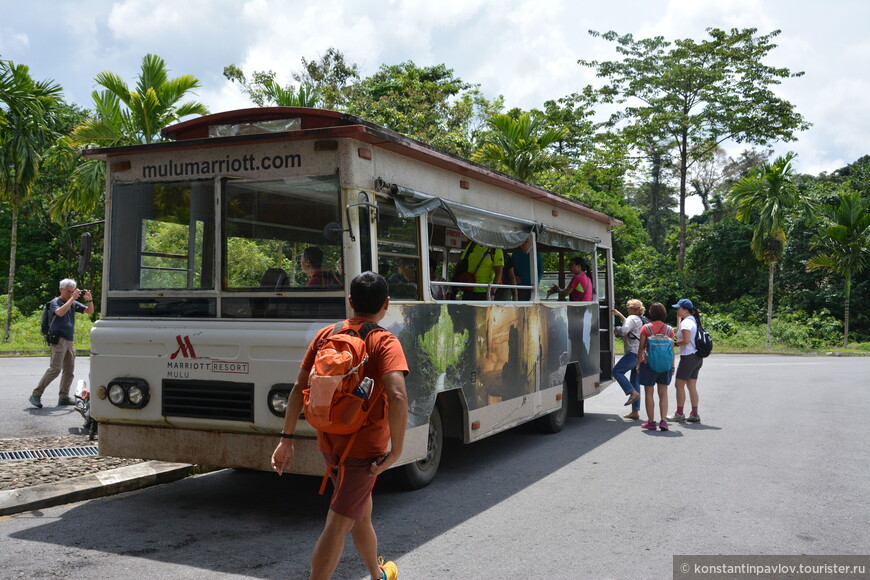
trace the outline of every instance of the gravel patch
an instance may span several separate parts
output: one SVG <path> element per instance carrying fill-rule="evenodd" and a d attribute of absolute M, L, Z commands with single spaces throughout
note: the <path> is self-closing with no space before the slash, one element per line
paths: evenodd
<path fill-rule="evenodd" d="M 37 485 L 51 483 L 144 462 L 143 460 L 101 456 L 94 457 L 49 458 L 26 460 L 0 460 L 0 491 L 30 487 Z M 0 439 L 0 451 L 20 451 L 96 445 L 97 441 L 90 441 L 87 435 L 70 435 L 64 436 L 12 439 Z"/>

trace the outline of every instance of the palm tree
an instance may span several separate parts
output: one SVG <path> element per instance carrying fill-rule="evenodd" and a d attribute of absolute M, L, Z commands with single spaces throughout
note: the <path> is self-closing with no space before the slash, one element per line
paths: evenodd
<path fill-rule="evenodd" d="M 556 129 L 544 127 L 542 120 L 538 117 L 525 113 L 515 118 L 506 114 L 493 115 L 487 122 L 492 131 L 483 138 L 484 144 L 472 157 L 477 161 L 482 162 L 522 180 L 529 180 L 538 173 L 545 170 L 563 168 L 564 160 L 550 152 L 548 148 L 565 138 L 567 130 L 563 128 Z"/>
<path fill-rule="evenodd" d="M 842 275 L 844 279 L 845 307 L 844 318 L 844 348 L 848 347 L 851 283 L 853 275 L 860 274 L 865 268 L 870 257 L 870 206 L 857 191 L 845 188 L 840 194 L 840 205 L 826 205 L 820 210 L 826 225 L 813 237 L 812 248 L 821 251 L 807 261 L 807 268 L 811 270 L 819 269 Z"/>
<path fill-rule="evenodd" d="M 321 93 L 313 84 L 306 82 L 299 85 L 298 89 L 291 84 L 284 88 L 272 79 L 264 85 L 264 95 L 267 101 L 271 102 L 278 106 L 307 107 L 313 108 L 318 106 L 321 101 Z"/>
<path fill-rule="evenodd" d="M 117 74 L 107 71 L 99 73 L 94 81 L 105 90 L 92 92 L 96 114 L 94 118 L 83 123 L 74 129 L 68 145 L 109 147 L 125 145 L 146 144 L 162 140 L 159 133 L 162 128 L 190 115 L 205 115 L 210 113 L 205 105 L 196 101 L 180 102 L 191 92 L 201 86 L 200 81 L 190 74 L 169 79 L 165 61 L 157 55 L 148 54 L 143 58 L 135 89 L 131 89 Z M 103 192 L 105 169 L 103 162 L 87 160 L 77 166 L 74 173 L 75 187 L 56 199 L 52 211 L 53 217 L 57 217 L 66 209 L 89 210 L 96 206 Z"/>
<path fill-rule="evenodd" d="M 791 163 L 796 155 L 790 151 L 787 155 L 777 158 L 772 164 L 767 162 L 756 168 L 745 178 L 737 182 L 731 189 L 729 197 L 736 210 L 736 218 L 746 223 L 755 222 L 755 227 L 750 247 L 758 259 L 768 264 L 769 272 L 767 325 L 767 348 L 771 348 L 771 336 L 773 305 L 774 270 L 783 253 L 786 241 L 785 218 L 790 211 L 810 204 L 800 192 L 793 181 L 794 171 Z"/>
<path fill-rule="evenodd" d="M 60 102 L 61 87 L 53 81 L 35 82 L 30 75 L 28 67 L 7 61 L 0 61 L 0 134 L 0 193 L 11 205 L 12 211 L 6 317 L 4 341 L 9 343 L 14 292 L 17 247 L 18 217 L 22 205 L 27 199 L 38 176 L 42 158 L 56 136 L 54 129 L 56 112 Z"/>

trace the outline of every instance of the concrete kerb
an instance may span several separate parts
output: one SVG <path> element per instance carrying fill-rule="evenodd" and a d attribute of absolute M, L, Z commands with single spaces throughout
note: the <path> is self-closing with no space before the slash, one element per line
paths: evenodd
<path fill-rule="evenodd" d="M 39 485 L 26 488 L 0 491 L 0 516 L 7 515 L 102 497 L 164 483 L 168 483 L 211 470 L 197 465 L 156 461 L 150 461 L 142 463 L 82 476 L 59 482 Z"/>

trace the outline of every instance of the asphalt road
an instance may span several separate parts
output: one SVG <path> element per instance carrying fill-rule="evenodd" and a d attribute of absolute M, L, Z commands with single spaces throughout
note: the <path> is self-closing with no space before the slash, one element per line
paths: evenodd
<path fill-rule="evenodd" d="M 49 357 L 26 357 L 0 358 L 0 420 L 0 439 L 32 437 L 57 436 L 81 433 L 83 424 L 82 416 L 71 406 L 57 407 L 57 403 L 60 377 L 54 380 L 47 388 L 42 397 L 43 409 L 37 409 L 28 403 L 28 398 L 49 365 Z M 71 396 L 75 392 L 77 380 L 88 378 L 90 359 L 86 356 L 77 356 L 76 361 L 75 377 L 71 389 Z"/>
<path fill-rule="evenodd" d="M 677 425 L 669 433 L 640 431 L 639 422 L 622 421 L 624 395 L 615 386 L 587 402 L 587 417 L 571 420 L 561 435 L 541 435 L 523 427 L 468 446 L 449 446 L 436 482 L 421 491 L 403 492 L 382 481 L 375 492 L 375 523 L 384 555 L 398 562 L 401 580 L 447 578 L 504 579 L 527 578 L 671 578 L 674 554 L 870 554 L 868 489 L 869 475 L 867 417 L 870 412 L 870 358 L 847 358 L 715 355 L 706 360 L 700 379 L 702 425 Z M 226 470 L 117 496 L 0 518 L 0 577 L 169 578 L 306 578 L 310 551 L 322 525 L 328 503 L 316 494 L 318 479 Z M 335 578 L 366 577 L 350 543 Z M 35 419 L 18 405 L 12 410 Z"/>

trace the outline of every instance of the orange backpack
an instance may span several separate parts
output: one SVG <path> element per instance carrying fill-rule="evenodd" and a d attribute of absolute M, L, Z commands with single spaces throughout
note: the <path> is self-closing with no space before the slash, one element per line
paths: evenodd
<path fill-rule="evenodd" d="M 371 378 L 364 377 L 363 368 L 368 359 L 365 340 L 369 333 L 385 329 L 372 322 L 352 325 L 343 321 L 336 323 L 332 334 L 319 342 L 313 365 L 309 374 L 308 387 L 303 390 L 303 410 L 306 419 L 312 427 L 321 432 L 351 436 L 338 464 L 343 478 L 343 465 L 359 429 L 365 425 L 373 404 L 364 409 L 364 402 L 377 395 L 373 392 L 374 384 Z M 333 466 L 329 466 L 319 492 L 324 492 L 329 473 Z"/>
<path fill-rule="evenodd" d="M 303 390 L 303 408 L 305 417 L 311 426 L 322 432 L 345 435 L 355 433 L 364 425 L 369 411 L 363 409 L 364 402 L 371 396 L 372 381 L 364 379 L 363 368 L 368 359 L 365 339 L 370 332 L 385 329 L 371 322 L 358 325 L 349 325 L 343 321 L 336 324 L 332 335 L 322 339 L 318 345 L 314 363 L 309 374 L 308 387 Z"/>

